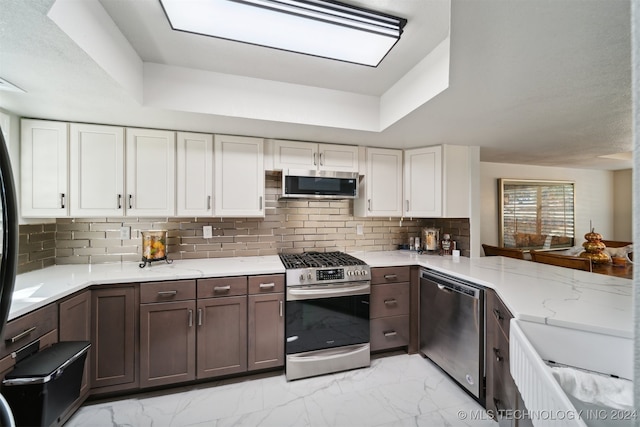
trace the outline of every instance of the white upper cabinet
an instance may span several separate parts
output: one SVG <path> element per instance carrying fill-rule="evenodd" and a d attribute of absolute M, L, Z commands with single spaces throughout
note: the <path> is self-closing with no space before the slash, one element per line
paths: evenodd
<path fill-rule="evenodd" d="M 358 160 L 358 147 L 356 146 L 339 145 L 331 144 L 318 144 L 318 166 L 319 170 L 324 170 L 344 172 L 358 172 L 359 167 Z"/>
<path fill-rule="evenodd" d="M 260 138 L 220 135 L 214 135 L 214 162 L 215 180 L 214 215 L 229 217 L 265 217 L 264 205 L 265 201 L 264 164 L 264 140 Z"/>
<path fill-rule="evenodd" d="M 68 124 L 59 122 L 22 119 L 21 124 L 21 216 L 26 217 L 63 217 L 68 215 L 68 192 Z"/>
<path fill-rule="evenodd" d="M 444 145 L 409 150 L 405 151 L 404 176 L 404 215 L 410 217 L 434 217 L 465 218 L 471 215 L 471 200 L 475 183 L 472 177 L 476 176 L 479 169 L 479 147 Z"/>
<path fill-rule="evenodd" d="M 331 144 L 322 144 L 306 142 L 281 140 L 274 140 L 269 142 L 272 144 L 273 168 L 276 170 L 299 169 L 308 170 L 326 170 L 344 172 L 358 172 L 358 147 L 354 146 Z"/>
<path fill-rule="evenodd" d="M 354 215 L 362 217 L 401 217 L 403 212 L 402 203 L 402 168 L 403 154 L 402 150 L 374 148 L 366 148 L 366 170 L 364 178 L 361 182 L 359 198 L 354 201 Z"/>
<path fill-rule="evenodd" d="M 85 124 L 70 124 L 70 216 L 77 217 L 119 216 L 124 215 L 125 196 L 124 191 L 124 128 L 120 127 Z"/>
<path fill-rule="evenodd" d="M 404 215 L 410 217 L 440 217 L 442 213 L 442 146 L 436 146 L 404 151 Z"/>
<path fill-rule="evenodd" d="M 214 157 L 213 150 L 213 135 L 192 133 L 177 132 L 177 164 L 176 168 L 177 202 L 177 215 L 182 216 L 213 216 L 213 161 Z"/>
<path fill-rule="evenodd" d="M 127 128 L 126 133 L 126 164 L 127 216 L 175 216 L 175 156 L 176 150 L 175 133 L 171 131 Z"/>

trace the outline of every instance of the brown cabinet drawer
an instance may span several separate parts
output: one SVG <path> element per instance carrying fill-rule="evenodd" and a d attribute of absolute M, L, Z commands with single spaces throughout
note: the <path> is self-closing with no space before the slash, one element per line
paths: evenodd
<path fill-rule="evenodd" d="M 285 274 L 275 274 L 271 275 L 248 276 L 248 294 L 260 294 L 278 292 L 284 292 L 285 284 Z"/>
<path fill-rule="evenodd" d="M 409 283 L 400 283 L 396 284 L 383 284 L 371 286 L 370 315 L 371 319 L 388 316 L 408 315 L 410 307 L 409 303 L 410 299 L 410 287 Z"/>
<path fill-rule="evenodd" d="M 509 409 L 515 409 L 517 402 L 517 390 L 510 373 L 509 348 L 509 342 L 501 332 L 497 331 L 491 335 L 491 342 L 487 341 L 487 364 L 492 364 L 492 369 L 493 379 L 496 389 L 500 391 L 502 402 Z"/>
<path fill-rule="evenodd" d="M 140 283 L 140 303 L 152 303 L 178 301 L 194 299 L 196 298 L 196 280 L 179 280 L 177 281 L 154 282 Z"/>
<path fill-rule="evenodd" d="M 234 277 L 199 279 L 197 281 L 197 298 L 203 298 L 220 297 L 246 295 L 247 293 L 247 276 L 236 276 Z"/>
<path fill-rule="evenodd" d="M 499 298 L 496 293 L 492 291 L 486 292 L 487 298 L 487 322 L 491 321 L 495 321 L 506 337 L 509 337 L 509 330 L 510 320 L 513 316 L 503 303 Z"/>
<path fill-rule="evenodd" d="M 11 321 L 7 323 L 0 346 L 0 358 L 5 356 L 14 351 L 19 349 L 49 332 L 57 328 L 58 320 L 58 313 L 57 304 L 50 304 Z"/>
<path fill-rule="evenodd" d="M 380 267 L 371 269 L 371 285 L 378 284 L 391 283 L 410 282 L 410 266 L 404 267 Z"/>
<path fill-rule="evenodd" d="M 408 345 L 409 341 L 409 315 L 396 316 L 372 319 L 370 323 L 370 341 L 371 351 L 374 351 L 399 347 Z"/>

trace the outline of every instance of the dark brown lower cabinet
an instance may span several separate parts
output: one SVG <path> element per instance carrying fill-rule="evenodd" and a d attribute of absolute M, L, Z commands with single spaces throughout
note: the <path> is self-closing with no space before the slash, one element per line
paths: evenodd
<path fill-rule="evenodd" d="M 132 284 L 128 286 L 112 285 L 92 290 L 91 296 L 92 302 L 91 310 L 92 314 L 92 341 L 91 368 L 92 376 L 91 387 L 93 392 L 111 392 L 129 389 L 138 387 L 137 367 L 138 353 L 137 336 L 138 302 L 136 285 Z"/>
<path fill-rule="evenodd" d="M 509 361 L 509 321 L 513 317 L 494 291 L 486 290 L 486 364 L 487 368 L 486 377 L 486 408 L 498 423 L 500 427 L 523 427 L 532 425 L 530 420 L 523 417 L 526 410 L 510 372 Z"/>
<path fill-rule="evenodd" d="M 270 293 L 272 294 L 248 295 L 248 371 L 284 366 L 284 293 Z"/>
<path fill-rule="evenodd" d="M 140 305 L 140 387 L 148 387 L 188 381 L 195 379 L 196 369 L 195 349 L 196 341 L 195 311 L 196 307 L 195 300 L 162 303 L 144 304 Z"/>
<path fill-rule="evenodd" d="M 241 296 L 197 299 L 197 379 L 240 373 L 247 371 L 247 298 L 245 294 Z"/>
<path fill-rule="evenodd" d="M 91 291 L 87 290 L 63 300 L 59 304 L 59 341 L 91 341 Z M 90 370 L 92 349 L 90 348 L 86 358 L 79 397 L 75 401 L 61 418 L 61 420 L 66 420 L 78 409 L 88 396 L 90 391 L 90 382 L 91 374 Z"/>

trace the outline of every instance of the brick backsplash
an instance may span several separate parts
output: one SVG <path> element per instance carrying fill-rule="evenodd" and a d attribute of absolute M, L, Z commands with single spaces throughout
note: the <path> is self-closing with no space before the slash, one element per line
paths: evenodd
<path fill-rule="evenodd" d="M 25 225 L 19 225 L 19 238 L 18 259 L 17 274 L 40 269 L 54 265 L 56 260 L 56 229 L 57 227 L 55 223 L 47 223 L 49 224 Z"/>
<path fill-rule="evenodd" d="M 433 219 L 361 218 L 353 216 L 353 200 L 327 201 L 280 199 L 280 175 L 266 175 L 266 218 L 60 218 L 53 224 L 20 226 L 20 273 L 56 264 L 114 263 L 124 261 L 140 261 L 142 252 L 140 231 L 164 229 L 168 232 L 168 257 L 175 260 L 201 258 L 270 255 L 308 251 L 368 251 L 395 250 L 399 244 L 407 243 L 410 236 L 419 236 L 423 227 L 439 227 L 442 233 L 450 233 L 465 257 L 469 255 L 469 219 Z M 120 239 L 121 226 L 131 227 L 131 239 Z M 202 227 L 206 225 L 213 226 L 213 238 L 204 239 Z M 363 235 L 357 235 L 357 225 L 363 225 Z"/>

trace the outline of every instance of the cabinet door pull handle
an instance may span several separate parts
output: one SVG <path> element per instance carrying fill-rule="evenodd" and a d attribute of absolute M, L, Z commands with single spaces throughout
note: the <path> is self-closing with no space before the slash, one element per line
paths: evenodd
<path fill-rule="evenodd" d="M 65 193 L 61 193 L 61 209 L 64 209 L 65 207 Z"/>
<path fill-rule="evenodd" d="M 500 362 L 504 359 L 500 354 L 500 349 L 494 347 L 493 350 L 494 354 L 496 358 L 496 362 Z"/>
<path fill-rule="evenodd" d="M 9 342 L 14 343 L 26 337 L 36 330 L 35 326 L 25 330 L 17 335 L 6 340 L 7 341 L 11 341 Z"/>
<path fill-rule="evenodd" d="M 319 162 L 320 166 L 323 166 L 323 153 L 320 153 L 319 156 Z"/>
<path fill-rule="evenodd" d="M 313 165 L 316 166 L 317 166 L 317 153 L 314 152 L 313 157 Z"/>
<path fill-rule="evenodd" d="M 260 283 L 259 286 L 260 289 L 271 289 L 275 288 L 275 283 Z"/>
<path fill-rule="evenodd" d="M 230 285 L 225 285 L 227 286 L 218 286 L 214 287 L 214 292 L 226 292 L 230 291 L 231 288 Z"/>
<path fill-rule="evenodd" d="M 496 319 L 496 320 L 501 321 L 504 319 L 501 312 L 497 309 L 493 309 L 493 313 Z"/>
<path fill-rule="evenodd" d="M 386 331 L 388 332 L 384 332 L 384 336 L 386 337 L 390 337 L 398 335 L 396 331 Z"/>
<path fill-rule="evenodd" d="M 166 297 L 173 296 L 177 295 L 177 290 L 173 290 L 169 291 L 158 291 L 158 296 L 162 297 Z"/>
<path fill-rule="evenodd" d="M 284 305 L 284 301 L 280 300 L 282 301 L 279 301 L 279 316 L 282 317 L 283 317 Z"/>
<path fill-rule="evenodd" d="M 387 274 L 389 275 L 384 275 L 384 278 L 388 280 L 395 279 L 397 279 L 397 275 L 395 274 Z"/>
<path fill-rule="evenodd" d="M 121 194 L 117 194 L 117 209 L 122 209 L 122 196 Z"/>
<path fill-rule="evenodd" d="M 198 308 L 197 321 L 198 326 L 202 326 L 203 322 L 203 310 Z"/>
<path fill-rule="evenodd" d="M 368 210 L 370 213 L 371 209 L 371 199 L 368 199 Z"/>
<path fill-rule="evenodd" d="M 189 327 L 193 327 L 193 310 L 190 309 L 189 311 L 188 324 Z"/>
<path fill-rule="evenodd" d="M 259 199 L 259 210 L 263 210 L 263 196 L 260 196 Z"/>
<path fill-rule="evenodd" d="M 410 209 L 409 210 L 410 205 L 409 204 L 409 200 L 406 200 L 406 209 L 407 213 Z"/>
<path fill-rule="evenodd" d="M 128 208 L 131 209 L 132 209 L 132 201 L 133 197 L 130 193 L 128 196 Z"/>
<path fill-rule="evenodd" d="M 387 305 L 393 305 L 397 303 L 397 300 L 395 299 L 387 299 L 389 300 L 384 300 L 384 304 Z"/>
<path fill-rule="evenodd" d="M 211 196 L 207 196 L 207 210 L 210 210 L 211 208 Z"/>

